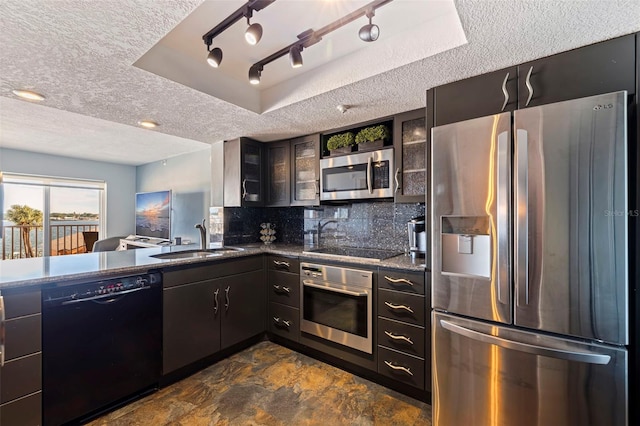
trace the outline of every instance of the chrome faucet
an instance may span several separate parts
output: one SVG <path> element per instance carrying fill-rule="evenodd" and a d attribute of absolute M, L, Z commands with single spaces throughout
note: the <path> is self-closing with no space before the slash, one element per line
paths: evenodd
<path fill-rule="evenodd" d="M 321 244 L 321 236 L 322 230 L 327 224 L 332 223 L 338 223 L 337 220 L 328 220 L 323 223 L 322 224 L 320 220 L 318 223 L 317 230 L 317 238 L 318 244 Z"/>
<path fill-rule="evenodd" d="M 199 229 L 200 233 L 201 250 L 202 249 L 203 250 L 207 249 L 206 238 L 206 234 L 205 223 L 206 219 L 203 219 L 202 224 L 199 223 L 195 225 L 195 228 Z"/>

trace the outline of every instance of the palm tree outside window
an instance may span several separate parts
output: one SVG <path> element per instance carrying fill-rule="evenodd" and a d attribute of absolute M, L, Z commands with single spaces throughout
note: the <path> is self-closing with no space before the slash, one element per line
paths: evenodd
<path fill-rule="evenodd" d="M 92 234 L 106 235 L 105 218 L 105 182 L 54 177 L 14 174 L 5 172 L 0 189 L 0 243 L 1 259 L 11 259 L 29 257 L 50 256 L 85 253 L 91 249 L 91 241 L 84 241 L 84 235 Z"/>

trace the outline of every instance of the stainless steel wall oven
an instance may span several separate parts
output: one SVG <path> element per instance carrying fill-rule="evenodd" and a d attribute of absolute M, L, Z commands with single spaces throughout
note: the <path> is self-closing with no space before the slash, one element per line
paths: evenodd
<path fill-rule="evenodd" d="M 372 355 L 373 344 L 372 313 L 373 273 L 369 271 L 317 264 L 307 263 L 301 263 L 301 293 L 301 331 Z"/>

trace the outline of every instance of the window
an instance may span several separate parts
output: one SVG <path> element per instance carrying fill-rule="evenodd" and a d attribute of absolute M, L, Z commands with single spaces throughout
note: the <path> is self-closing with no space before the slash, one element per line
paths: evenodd
<path fill-rule="evenodd" d="M 2 259 L 64 255 L 90 252 L 99 235 L 105 235 L 105 182 L 51 177 L 25 175 L 5 173 L 2 185 L 0 185 L 0 241 L 2 245 Z"/>

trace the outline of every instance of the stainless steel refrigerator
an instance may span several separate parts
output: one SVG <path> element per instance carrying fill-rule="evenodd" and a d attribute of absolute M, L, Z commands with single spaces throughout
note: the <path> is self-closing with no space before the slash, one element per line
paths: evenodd
<path fill-rule="evenodd" d="M 628 265 L 626 116 L 627 92 L 618 92 L 509 112 L 433 128 L 432 137 L 432 297 L 433 425 L 580 425 L 625 425 L 628 420 Z"/>

